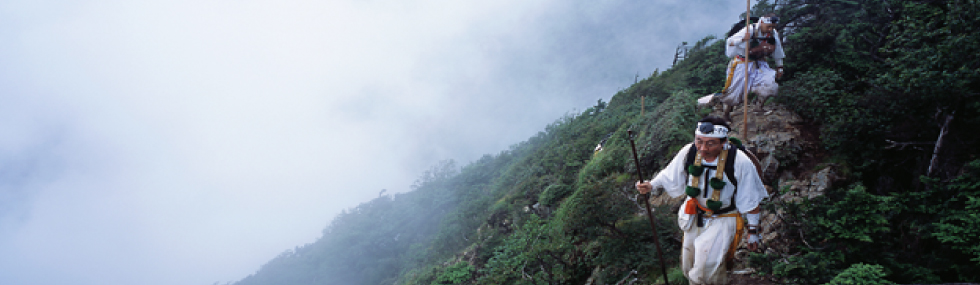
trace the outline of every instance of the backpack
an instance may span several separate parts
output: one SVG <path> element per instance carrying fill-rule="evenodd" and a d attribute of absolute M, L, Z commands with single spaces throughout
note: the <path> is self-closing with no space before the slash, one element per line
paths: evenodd
<path fill-rule="evenodd" d="M 728 140 L 733 147 L 729 148 L 729 152 L 728 157 L 732 158 L 725 161 L 725 175 L 732 184 L 734 191 L 729 206 L 719 210 L 716 214 L 721 214 L 729 212 L 735 209 L 735 195 L 738 190 L 738 182 L 735 176 L 735 161 L 737 158 L 737 152 L 740 151 L 744 153 L 748 156 L 755 166 L 760 179 L 763 175 L 761 165 L 757 157 L 752 152 L 747 150 L 737 139 L 732 138 Z M 693 165 L 697 152 L 696 146 L 692 144 L 687 153 L 684 166 L 685 172 L 688 172 L 688 166 Z M 705 166 L 711 168 L 713 167 L 707 166 Z"/>
<path fill-rule="evenodd" d="M 742 21 L 736 22 L 732 27 L 728 33 L 726 34 L 726 38 L 728 38 L 745 27 L 746 25 L 745 21 L 743 19 Z M 759 17 L 750 17 L 749 20 L 750 24 L 752 23 L 756 23 L 759 21 Z"/>

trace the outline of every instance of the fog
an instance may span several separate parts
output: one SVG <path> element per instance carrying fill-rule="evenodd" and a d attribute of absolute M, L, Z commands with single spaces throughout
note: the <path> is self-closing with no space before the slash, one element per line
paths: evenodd
<path fill-rule="evenodd" d="M 421 173 L 441 160 L 453 159 L 462 164 L 505 149 L 532 136 L 563 115 L 587 108 L 655 71 L 669 69 L 676 45 L 727 31 L 745 7 L 735 1 L 511 1 L 387 0 L 271 1 L 40 1 L 0 1 L 0 284 L 206 284 L 240 280 L 284 250 L 315 241 L 335 214 L 376 197 L 381 190 L 404 193 Z"/>

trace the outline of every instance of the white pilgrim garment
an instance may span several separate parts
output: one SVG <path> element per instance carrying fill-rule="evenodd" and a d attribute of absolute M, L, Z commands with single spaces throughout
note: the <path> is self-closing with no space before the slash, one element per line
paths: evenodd
<path fill-rule="evenodd" d="M 759 24 L 754 24 L 740 30 L 739 32 L 733 34 L 726 41 L 726 55 L 730 58 L 734 58 L 738 56 L 746 57 L 745 52 L 746 44 L 749 42 L 744 42 L 743 40 L 746 33 L 746 29 L 749 28 L 756 38 L 766 38 L 771 37 L 775 39 L 775 49 L 771 55 L 777 66 L 782 66 L 785 55 L 778 32 L 774 28 L 770 34 L 762 34 L 758 27 Z"/>
<path fill-rule="evenodd" d="M 723 266 L 725 257 L 735 235 L 737 221 L 735 217 L 705 217 L 703 227 L 698 227 L 694 221 L 688 222 L 696 216 L 684 213 L 684 207 L 680 208 L 678 221 L 684 232 L 684 239 L 681 258 L 684 274 L 692 284 L 727 284 L 727 272 Z M 738 190 L 734 200 L 737 211 L 742 214 L 755 209 L 768 194 L 750 158 L 741 151 L 737 151 L 734 174 L 738 182 Z M 684 165 L 687 153 L 693 144 L 689 144 L 682 148 L 669 164 L 650 181 L 654 189 L 662 186 L 671 197 L 686 195 L 685 190 L 691 182 Z M 709 191 L 704 190 L 709 179 L 715 176 L 715 170 L 706 167 L 699 186 L 702 190 L 696 199 L 702 207 L 711 196 L 712 187 L 706 187 Z M 722 175 L 726 185 L 721 190 L 720 201 L 723 209 L 731 204 L 735 188 L 726 175 Z M 713 162 L 702 161 L 702 166 L 716 166 L 718 158 Z"/>
<path fill-rule="evenodd" d="M 750 61 L 746 62 L 743 58 L 736 57 L 731 60 L 728 67 L 728 80 L 726 80 L 726 87 L 723 91 L 720 101 L 729 106 L 734 106 L 740 104 L 744 96 L 745 89 L 745 68 L 749 68 L 748 75 L 748 83 L 750 90 L 763 98 L 768 98 L 778 94 L 778 83 L 775 82 L 776 71 L 769 67 L 768 63 L 764 61 Z"/>
<path fill-rule="evenodd" d="M 782 66 L 785 55 L 778 32 L 774 29 L 768 34 L 762 34 L 757 23 L 746 27 L 735 33 L 726 40 L 726 55 L 732 59 L 727 68 L 728 74 L 721 101 L 727 105 L 732 106 L 740 104 L 745 92 L 745 68 L 749 67 L 749 84 L 750 92 L 755 92 L 764 98 L 775 96 L 778 91 L 778 85 L 775 81 L 776 71 L 769 67 L 768 63 L 763 60 L 746 62 L 745 48 L 748 43 L 743 41 L 748 28 L 755 38 L 771 37 L 775 39 L 775 49 L 771 55 L 777 66 Z"/>

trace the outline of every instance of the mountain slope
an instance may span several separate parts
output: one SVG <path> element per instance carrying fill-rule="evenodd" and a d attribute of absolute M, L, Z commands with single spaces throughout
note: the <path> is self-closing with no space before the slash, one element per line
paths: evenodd
<path fill-rule="evenodd" d="M 778 7 L 762 0 L 752 14 L 773 11 L 781 15 L 788 59 L 780 96 L 768 103 L 771 114 L 755 113 L 748 126 L 741 126 L 740 113 L 735 117 L 736 129 L 751 132 L 746 142 L 767 164 L 766 178 L 774 197 L 767 205 L 766 253 L 740 254 L 742 264 L 755 268 L 767 282 L 805 284 L 882 279 L 899 283 L 977 282 L 980 278 L 980 226 L 976 218 L 980 193 L 979 135 L 970 128 L 979 124 L 980 40 L 980 3 L 976 1 L 780 1 Z M 709 36 L 691 48 L 687 57 L 669 70 L 654 74 L 581 113 L 566 115 L 526 141 L 460 168 L 450 161 L 432 168 L 407 194 L 384 195 L 335 217 L 318 241 L 287 251 L 238 284 L 585 284 L 614 284 L 634 277 L 652 283 L 660 275 L 650 230 L 632 187 L 636 165 L 632 162 L 626 130 L 635 130 L 643 168 L 650 174 L 693 138 L 691 127 L 698 118 L 713 111 L 696 109 L 695 98 L 721 89 L 727 63 L 721 42 Z M 656 213 L 667 264 L 676 268 L 680 238 L 672 216 L 677 203 L 660 198 Z M 672 269 L 671 280 L 680 281 L 678 269 Z M 600 141 L 605 141 L 602 152 L 593 152 Z"/>

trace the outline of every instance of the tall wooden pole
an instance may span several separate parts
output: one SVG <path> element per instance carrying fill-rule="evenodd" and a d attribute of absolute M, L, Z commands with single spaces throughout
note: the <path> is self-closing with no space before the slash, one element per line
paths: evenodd
<path fill-rule="evenodd" d="M 645 101 L 645 96 L 641 96 L 641 117 L 643 116 L 645 108 L 645 104 L 644 99 Z"/>
<path fill-rule="evenodd" d="M 650 225 L 653 232 L 654 243 L 655 243 L 661 267 L 665 285 L 670 284 L 668 278 L 667 274 L 661 246 L 659 240 L 659 235 L 657 223 L 653 217 L 651 207 L 649 201 L 650 193 L 642 194 L 639 198 L 643 200 Z M 634 160 L 636 166 L 637 176 L 640 183 L 643 183 L 643 175 L 635 146 L 634 140 L 633 138 L 634 134 L 632 130 L 628 130 L 628 134 Z"/>
<path fill-rule="evenodd" d="M 748 107 L 749 103 L 748 99 L 749 87 L 749 82 L 748 78 L 750 61 L 748 60 L 749 56 L 750 40 L 745 43 L 745 71 L 744 75 L 745 79 L 744 84 L 744 91 L 743 100 L 744 104 L 743 113 L 743 127 L 742 129 L 743 133 L 742 137 L 743 141 L 748 142 L 749 137 L 749 128 L 747 123 L 748 113 Z M 745 22 L 746 20 L 746 32 L 745 39 L 751 39 L 751 35 L 750 12 L 751 8 L 750 3 L 751 0 L 746 0 L 746 8 L 747 6 Z"/>

